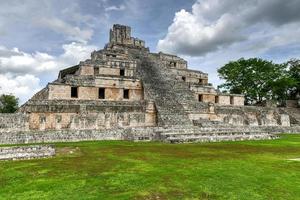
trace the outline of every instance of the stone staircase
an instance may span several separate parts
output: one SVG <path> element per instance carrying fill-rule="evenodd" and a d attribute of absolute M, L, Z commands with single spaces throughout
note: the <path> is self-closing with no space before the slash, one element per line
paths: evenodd
<path fill-rule="evenodd" d="M 160 141 L 172 143 L 189 142 L 206 142 L 229 141 L 254 140 L 269 139 L 274 139 L 278 138 L 278 133 L 284 133 L 300 131 L 300 127 L 290 128 L 292 127 L 265 127 L 259 126 L 255 127 L 251 126 L 236 126 L 217 121 L 213 121 L 202 119 L 194 121 L 190 121 L 188 114 L 191 110 L 207 110 L 207 104 L 202 104 L 196 100 L 187 83 L 181 80 L 176 79 L 177 75 L 160 61 L 155 55 L 148 55 L 139 56 L 139 63 L 137 66 L 137 76 L 142 81 L 145 93 L 145 99 L 150 100 L 155 102 L 157 113 L 157 127 L 137 128 L 127 129 L 124 139 L 136 141 Z"/>
<path fill-rule="evenodd" d="M 245 127 L 234 127 L 230 128 L 226 127 L 213 127 L 179 126 L 173 126 L 171 127 L 156 127 L 140 128 L 136 128 L 128 129 L 125 137 L 127 140 L 138 141 L 160 141 L 170 143 L 175 143 L 198 142 L 207 142 L 230 141 L 255 140 L 268 139 L 275 139 L 279 137 L 274 133 L 281 133 L 283 130 L 276 130 L 276 128 L 273 129 L 271 135 L 270 132 L 269 127 L 265 129 L 260 127 L 259 128 Z"/>
<path fill-rule="evenodd" d="M 172 126 L 176 125 L 189 126 L 193 126 L 192 122 L 189 118 L 185 110 L 185 105 L 191 104 L 195 104 L 194 94 L 189 90 L 188 85 L 184 82 L 176 79 L 176 75 L 172 73 L 172 71 L 162 64 L 158 59 L 152 58 L 148 56 L 143 57 L 140 65 L 138 65 L 137 72 L 140 79 L 142 80 L 144 89 L 147 93 L 145 94 L 146 98 L 154 101 L 156 106 L 157 111 L 158 125 L 161 126 Z"/>

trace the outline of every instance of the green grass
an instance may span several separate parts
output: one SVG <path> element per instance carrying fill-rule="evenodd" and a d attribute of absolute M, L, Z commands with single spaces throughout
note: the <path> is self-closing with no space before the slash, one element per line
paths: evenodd
<path fill-rule="evenodd" d="M 170 199 L 251 199 L 258 200 L 263 199 L 276 200 L 281 199 L 285 200 L 289 199 L 293 200 L 300 199 L 300 161 L 291 161 L 287 159 L 300 158 L 300 135 L 283 135 L 281 139 L 270 141 L 256 141 L 186 144 L 139 143 L 120 141 L 112 141 L 69 143 L 56 143 L 58 154 L 55 158 L 19 161 L 0 161 L 0 199 L 51 199 L 55 200 L 64 199 Z"/>

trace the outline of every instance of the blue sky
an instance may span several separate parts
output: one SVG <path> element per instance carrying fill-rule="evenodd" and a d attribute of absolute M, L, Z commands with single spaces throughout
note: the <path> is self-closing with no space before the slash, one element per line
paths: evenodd
<path fill-rule="evenodd" d="M 114 23 L 126 24 L 132 27 L 133 36 L 143 39 L 153 52 L 162 51 L 179 55 L 185 58 L 189 63 L 191 69 L 196 69 L 209 73 L 210 82 L 216 85 L 220 83 L 216 70 L 227 62 L 244 57 L 259 57 L 279 62 L 284 62 L 291 58 L 299 58 L 300 52 L 300 0 L 294 0 L 285 1 L 279 0 L 163 0 L 60 0 L 0 0 L 0 93 L 11 93 L 17 95 L 23 103 L 48 83 L 56 79 L 59 70 L 78 63 L 81 60 L 87 59 L 92 51 L 103 48 L 108 39 L 108 32 Z"/>

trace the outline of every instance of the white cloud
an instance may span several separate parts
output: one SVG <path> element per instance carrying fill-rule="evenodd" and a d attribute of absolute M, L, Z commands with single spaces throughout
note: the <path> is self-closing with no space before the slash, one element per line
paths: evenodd
<path fill-rule="evenodd" d="M 0 73 L 9 73 L 18 75 L 26 73 L 37 75 L 44 73 L 51 73 L 56 72 L 63 67 L 76 64 L 80 61 L 88 58 L 91 52 L 96 49 L 96 46 L 88 45 L 81 43 L 72 42 L 72 43 L 63 45 L 62 48 L 64 51 L 61 55 L 57 56 L 53 56 L 46 53 L 38 52 L 31 54 L 24 52 L 20 51 L 18 48 L 8 49 L 2 46 L 0 49 Z M 1 54 L 1 48 L 5 53 Z"/>
<path fill-rule="evenodd" d="M 87 45 L 82 43 L 71 42 L 73 43 L 63 45 L 62 48 L 64 51 L 61 55 L 57 56 L 50 55 L 46 53 L 38 52 L 31 54 L 24 52 L 20 51 L 18 48 L 8 49 L 2 46 L 0 48 L 0 93 L 11 93 L 19 97 L 22 103 L 24 102 L 41 88 L 45 86 L 40 85 L 42 81 L 41 77 L 53 80 L 55 79 L 57 75 L 59 70 L 73 65 L 78 64 L 78 62 L 89 58 L 91 52 L 97 48 L 91 45 Z M 1 51 L 6 53 L 1 54 Z"/>
<path fill-rule="evenodd" d="M 258 0 L 254 1 L 250 0 L 241 1 L 237 0 L 199 0 L 193 5 L 191 13 L 183 9 L 176 13 L 172 23 L 169 27 L 166 36 L 158 42 L 157 50 L 185 55 L 198 56 L 204 55 L 209 52 L 213 52 L 233 44 L 249 40 L 254 36 L 263 32 L 262 38 L 273 42 L 261 43 L 256 48 L 271 48 L 268 45 L 274 46 L 275 44 L 285 45 L 294 41 L 295 37 L 299 40 L 299 36 L 289 37 L 285 37 L 287 30 L 291 34 L 300 23 L 300 15 L 298 11 L 295 7 L 300 8 L 300 0 L 291 0 L 287 2 L 279 0 Z"/>
<path fill-rule="evenodd" d="M 80 8 L 77 1 L 72 1 L 72 3 L 67 3 L 66 1 L 52 0 L 54 1 L 42 0 L 37 1 L 33 0 L 29 0 L 25 3 L 21 0 L 14 0 L 12 1 L 5 1 L 1 2 L 0 15 L 0 34 L 10 33 L 8 32 L 12 30 L 14 31 L 16 26 L 21 26 L 25 25 L 29 28 L 33 30 L 41 29 L 48 29 L 47 32 L 51 31 L 64 36 L 69 40 L 74 41 L 81 42 L 85 42 L 91 39 L 93 32 L 91 28 L 92 20 L 94 23 L 95 18 L 88 14 L 83 14 L 80 12 Z M 62 10 L 61 7 L 68 7 Z"/>
<path fill-rule="evenodd" d="M 93 30 L 91 29 L 82 29 L 76 26 L 73 26 L 60 19 L 56 18 L 42 18 L 36 21 L 36 22 L 39 26 L 43 26 L 48 28 L 58 33 L 61 33 L 65 35 L 68 39 L 77 41 L 81 42 L 85 42 L 88 40 L 90 40 L 93 34 Z"/>
<path fill-rule="evenodd" d="M 41 89 L 40 83 L 40 79 L 37 77 L 33 75 L 27 74 L 23 75 L 13 76 L 10 74 L 0 74 L 0 94 L 11 94 L 15 95 L 20 98 L 21 103 L 24 103 L 26 99 L 30 98 L 30 97 Z"/>
<path fill-rule="evenodd" d="M 106 13 L 107 12 L 110 11 L 120 11 L 125 10 L 126 7 L 123 5 L 117 6 L 113 5 L 115 6 L 110 6 L 105 8 Z"/>

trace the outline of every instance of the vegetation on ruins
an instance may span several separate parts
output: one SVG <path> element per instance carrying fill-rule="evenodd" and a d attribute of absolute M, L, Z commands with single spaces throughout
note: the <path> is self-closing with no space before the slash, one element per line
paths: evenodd
<path fill-rule="evenodd" d="M 13 95 L 7 94 L 9 95 L 5 94 L 2 94 L 0 97 L 0 113 L 15 113 L 13 112 L 17 111 L 19 102 L 18 98 Z"/>
<path fill-rule="evenodd" d="M 253 199 L 257 200 L 268 199 L 277 199 L 294 200 L 300 198 L 300 161 L 296 160 L 300 158 L 300 135 L 284 135 L 280 140 L 232 142 L 186 144 L 142 143 L 119 141 L 84 142 L 76 143 L 57 143 L 57 156 L 45 159 L 13 161 L 15 162 L 0 161 L 0 199 L 14 199 L 18 200 L 33 199 L 70 199 L 74 200 L 81 199 Z"/>
<path fill-rule="evenodd" d="M 299 96 L 300 94 L 300 60 L 294 59 L 293 59 L 289 61 L 285 64 L 289 67 L 290 77 L 293 78 L 296 82 L 295 87 L 292 88 L 290 93 L 290 97 L 293 99 L 296 99 L 298 94 Z"/>
<path fill-rule="evenodd" d="M 276 64 L 272 62 L 258 58 L 254 58 L 246 59 L 242 58 L 236 61 L 232 61 L 218 69 L 219 77 L 225 80 L 225 83 L 220 85 L 218 88 L 224 91 L 239 94 L 245 94 L 245 104 L 261 104 L 263 101 L 270 100 L 280 104 L 284 102 L 284 100 L 291 99 L 295 99 L 299 91 L 300 80 L 299 77 L 300 72 L 299 67 L 300 60 L 294 60 L 281 64 Z"/>

